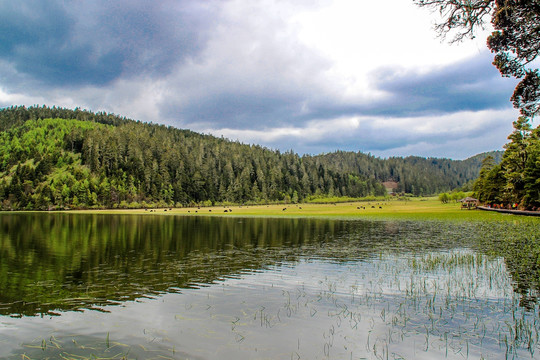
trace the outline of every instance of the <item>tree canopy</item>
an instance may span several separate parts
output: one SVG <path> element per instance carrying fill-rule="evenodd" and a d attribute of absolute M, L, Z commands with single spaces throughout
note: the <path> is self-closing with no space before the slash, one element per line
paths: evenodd
<path fill-rule="evenodd" d="M 531 118 L 540 112 L 540 75 L 538 69 L 530 66 L 540 53 L 540 1 L 536 0 L 414 0 L 420 7 L 427 7 L 438 11 L 443 18 L 442 22 L 436 25 L 436 29 L 442 37 L 451 36 L 453 42 L 462 40 L 468 37 L 474 37 L 475 31 L 478 27 L 484 28 L 489 17 L 494 30 L 487 40 L 487 46 L 495 55 L 493 63 L 504 77 L 513 77 L 521 80 L 516 87 L 511 99 L 515 108 L 519 109 L 522 115 Z"/>
<path fill-rule="evenodd" d="M 525 208 L 540 209 L 540 128 L 533 129 L 525 117 L 520 117 L 514 124 L 514 131 L 509 135 L 510 142 L 505 145 L 505 150 L 501 164 L 496 164 L 488 158 L 485 159 L 479 176 L 474 185 L 475 194 L 482 202 L 498 204 L 518 204 Z"/>
<path fill-rule="evenodd" d="M 511 141 L 506 144 L 502 161 L 499 165 L 487 158 L 474 185 L 476 196 L 485 203 L 517 204 L 522 207 L 536 209 L 540 207 L 540 126 L 535 129 L 531 126 L 531 121 L 540 111 L 540 74 L 538 69 L 533 67 L 540 51 L 540 0 L 414 0 L 420 7 L 426 7 L 439 11 L 444 20 L 435 27 L 442 37 L 452 34 L 451 42 L 460 41 L 467 37 L 474 37 L 476 28 L 485 26 L 488 16 L 494 30 L 487 40 L 487 47 L 495 54 L 493 63 L 498 69 L 503 77 L 513 77 L 520 80 L 515 89 L 511 99 L 515 108 L 520 110 L 521 116 L 513 124 L 515 129 L 507 138 Z"/>

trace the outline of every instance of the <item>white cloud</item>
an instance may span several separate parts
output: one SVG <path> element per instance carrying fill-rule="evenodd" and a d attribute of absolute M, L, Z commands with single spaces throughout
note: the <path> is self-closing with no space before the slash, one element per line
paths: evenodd
<path fill-rule="evenodd" d="M 127 31 L 121 35 L 128 45 L 123 57 L 136 52 L 135 43 L 142 47 L 151 43 L 152 55 L 166 57 L 151 71 L 144 71 L 146 55 L 124 61 L 137 63 L 129 74 L 110 75 L 104 66 L 104 78 L 115 76 L 111 81 L 87 81 L 92 71 L 84 73 L 73 84 L 60 82 L 42 83 L 31 76 L 39 71 L 21 72 L 15 65 L 0 61 L 0 106 L 44 104 L 112 112 L 139 120 L 166 124 L 277 148 L 312 153 L 341 149 L 369 151 L 381 155 L 430 155 L 450 153 L 464 157 L 499 146 L 505 142 L 516 114 L 513 110 L 495 111 L 493 107 L 504 108 L 507 103 L 499 104 L 500 95 L 507 90 L 494 80 L 499 75 L 477 70 L 491 66 L 485 52 L 485 31 L 474 40 L 451 46 L 437 38 L 432 26 L 437 15 L 416 7 L 412 1 L 388 0 L 373 2 L 341 0 L 253 0 L 212 1 L 205 6 L 193 1 L 186 7 L 168 9 L 156 8 L 146 17 L 141 15 L 138 3 L 130 3 L 129 12 L 123 13 L 121 7 L 113 7 L 108 17 L 122 16 L 122 23 L 142 31 L 137 25 L 142 21 L 146 30 L 161 29 L 154 34 L 144 33 L 140 42 Z M 87 24 L 80 13 L 72 9 L 67 16 L 80 16 L 75 21 L 86 32 L 86 25 L 99 26 L 104 9 L 98 8 Z M 468 70 L 478 74 L 472 83 L 456 78 L 464 59 L 472 59 Z M 102 49 L 95 41 L 103 40 L 96 36 L 85 39 L 91 49 Z M 195 43 L 187 37 L 204 32 L 204 41 Z M 188 53 L 181 53 L 175 43 L 180 38 Z M 176 10 L 182 21 L 171 25 Z M 198 15 L 190 17 L 191 5 Z M 451 141 L 461 138 L 462 146 Z"/>
<path fill-rule="evenodd" d="M 367 76 L 373 70 L 382 67 L 393 67 L 405 69 L 415 68 L 421 71 L 426 71 L 455 62 L 479 53 L 485 49 L 486 30 L 479 34 L 476 40 L 467 41 L 457 45 L 451 45 L 438 39 L 433 29 L 434 17 L 425 9 L 417 8 L 411 1 L 391 0 L 370 2 L 360 1 L 336 0 L 321 8 L 298 14 L 294 19 L 300 29 L 299 37 L 305 44 L 321 53 L 333 63 L 331 73 L 340 84 L 344 86 L 345 94 L 350 96 L 359 95 L 363 97 L 373 95 Z"/>
<path fill-rule="evenodd" d="M 462 159 L 481 152 L 502 148 L 507 136 L 511 131 L 511 120 L 517 116 L 516 110 L 508 109 L 501 111 L 489 110 L 473 112 L 469 111 L 454 113 L 441 116 L 429 116 L 398 118 L 384 117 L 344 117 L 335 119 L 317 120 L 310 121 L 302 127 L 285 127 L 267 128 L 260 130 L 220 128 L 220 129 L 205 128 L 198 131 L 248 143 L 253 143 L 284 150 L 292 148 L 300 152 L 309 153 L 311 148 L 318 148 L 327 151 L 341 149 L 353 151 L 369 151 L 381 157 L 414 155 L 452 157 Z"/>

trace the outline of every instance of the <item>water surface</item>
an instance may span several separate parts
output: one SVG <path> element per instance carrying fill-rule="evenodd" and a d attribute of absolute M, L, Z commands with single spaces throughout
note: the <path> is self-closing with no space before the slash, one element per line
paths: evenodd
<path fill-rule="evenodd" d="M 353 221 L 310 219 L 228 218 L 130 215 L 33 214 L 2 214 L 0 221 L 0 358 L 76 358 L 269 359 L 330 359 L 538 358 L 540 315 L 536 299 L 539 290 L 538 223 L 533 220 L 484 224 L 463 222 Z"/>

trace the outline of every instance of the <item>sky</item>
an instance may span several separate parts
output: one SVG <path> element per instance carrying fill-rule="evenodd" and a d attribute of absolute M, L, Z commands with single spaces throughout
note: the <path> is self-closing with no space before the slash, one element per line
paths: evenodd
<path fill-rule="evenodd" d="M 110 112 L 137 120 L 163 124 L 285 151 L 290 150 L 302 154 L 319 154 L 339 150 L 364 152 L 383 157 L 412 155 L 464 159 L 482 152 L 502 149 L 518 115 L 509 100 L 516 84 L 515 80 L 502 77 L 492 64 L 493 56 L 485 46 L 490 29 L 480 30 L 474 38 L 454 45 L 438 37 L 432 26 L 440 19 L 438 14 L 417 6 L 410 0 L 214 0 L 47 0 L 0 1 L 0 108 L 15 105 L 47 105 Z"/>

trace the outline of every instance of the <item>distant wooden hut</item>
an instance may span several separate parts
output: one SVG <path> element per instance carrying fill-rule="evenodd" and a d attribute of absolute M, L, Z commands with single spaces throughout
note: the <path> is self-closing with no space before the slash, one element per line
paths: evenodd
<path fill-rule="evenodd" d="M 470 197 L 466 197 L 460 200 L 461 204 L 462 202 L 461 209 L 468 209 L 468 210 L 472 209 L 476 209 L 478 205 L 479 201 L 480 200 Z"/>

